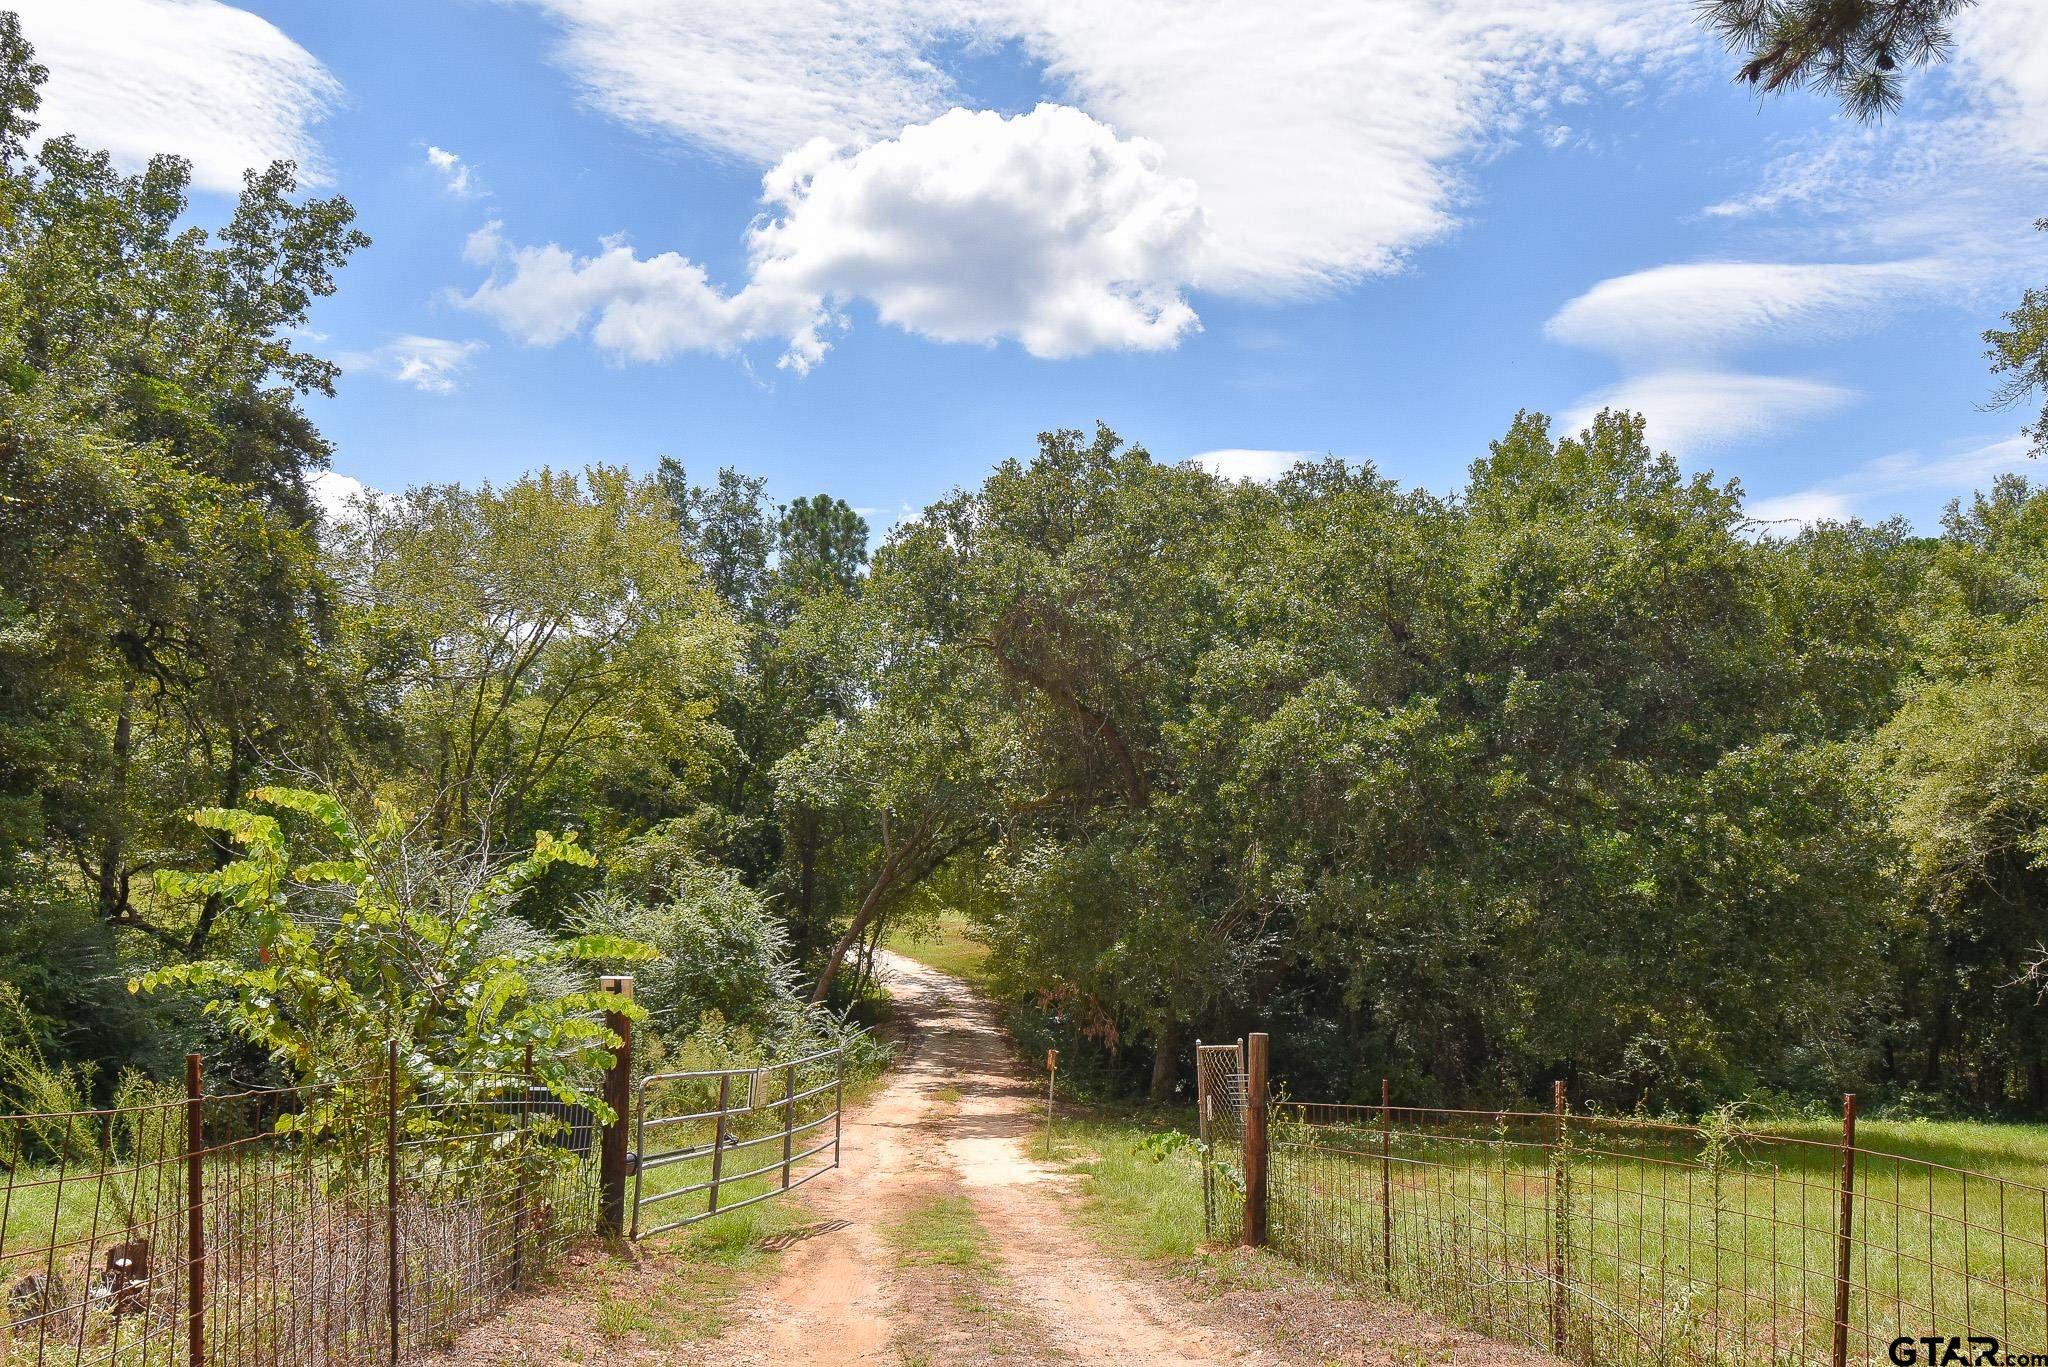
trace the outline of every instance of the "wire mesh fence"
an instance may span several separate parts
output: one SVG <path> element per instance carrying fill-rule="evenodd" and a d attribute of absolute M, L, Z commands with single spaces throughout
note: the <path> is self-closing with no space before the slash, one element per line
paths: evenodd
<path fill-rule="evenodd" d="M 443 1344 L 547 1268 L 571 1240 L 593 1229 L 596 1183 L 590 1113 L 562 1102 L 524 1073 L 386 1072 L 345 1085 L 205 1093 L 193 1059 L 186 1096 L 162 1093 L 142 1104 L 60 1114 L 0 1116 L 0 1365 L 331 1364 L 405 1361 Z"/>
<path fill-rule="evenodd" d="M 1852 1100 L 1839 1142 L 1755 1132 L 1731 1121 L 1686 1125 L 1571 1114 L 1560 1093 L 1554 1110 L 1486 1112 L 1282 1101 L 1270 1104 L 1266 1191 L 1270 1243 L 1288 1256 L 1487 1331 L 1590 1364 L 2048 1362 L 2048 1188 L 1857 1145 Z"/>
<path fill-rule="evenodd" d="M 1205 1225 L 1212 1236 L 1236 1240 L 1243 1233 L 1243 1151 L 1246 1098 L 1246 1060 L 1242 1041 L 1226 1045 L 1209 1045 L 1196 1042 L 1198 1135 L 1202 1145 Z"/>

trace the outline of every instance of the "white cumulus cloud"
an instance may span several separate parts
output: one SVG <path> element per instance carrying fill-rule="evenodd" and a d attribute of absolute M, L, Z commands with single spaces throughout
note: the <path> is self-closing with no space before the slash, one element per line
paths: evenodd
<path fill-rule="evenodd" d="M 1226 480 L 1268 483 L 1276 481 L 1301 461 L 1316 459 L 1312 451 L 1239 448 L 1223 448 L 1200 453 L 1189 458 L 1187 462 Z"/>
<path fill-rule="evenodd" d="M 1777 430 L 1845 406 L 1856 397 L 1854 391 L 1814 379 L 1711 370 L 1670 369 L 1634 376 L 1580 401 L 1562 420 L 1567 431 L 1584 427 L 1601 408 L 1627 409 L 1644 415 L 1649 441 L 1659 447 L 1687 454 Z"/>
<path fill-rule="evenodd" d="M 124 168 L 137 168 L 158 152 L 189 157 L 195 185 L 207 190 L 236 191 L 244 170 L 278 159 L 297 160 L 309 181 L 322 179 L 323 163 L 311 129 L 340 96 L 341 86 L 320 62 L 266 19 L 216 0 L 10 0 L 6 7 L 19 13 L 25 35 L 50 73 L 38 119 L 45 133 L 71 133 L 90 146 L 106 148 Z"/>
<path fill-rule="evenodd" d="M 424 393 L 445 394 L 456 390 L 461 372 L 486 345 L 480 341 L 462 341 L 410 334 L 401 335 L 373 350 L 344 353 L 338 361 L 345 371 L 369 373 L 412 387 Z"/>
<path fill-rule="evenodd" d="M 1192 282 L 1205 231 L 1194 185 L 1162 170 L 1160 149 L 1143 139 L 1128 139 L 1076 109 L 1044 105 L 1018 117 L 956 110 L 855 151 L 813 139 L 763 176 L 764 215 L 748 233 L 749 279 L 730 293 L 719 288 L 700 265 L 673 251 L 644 257 L 622 239 L 607 240 L 595 256 L 578 256 L 558 245 L 512 246 L 495 223 L 472 237 L 467 255 L 494 273 L 464 300 L 531 345 L 553 345 L 587 326 L 597 346 L 624 359 L 653 361 L 687 350 L 726 352 L 759 338 L 781 339 L 786 364 L 803 371 L 823 357 L 841 305 L 864 301 L 886 322 L 937 340 L 985 343 L 1014 338 L 1036 357 L 1064 357 L 1101 349 L 1154 349 L 1172 346 L 1199 323 L 1182 290 Z"/>
<path fill-rule="evenodd" d="M 426 159 L 430 167 L 442 176 L 445 187 L 453 194 L 460 196 L 468 196 L 479 192 L 472 169 L 458 154 L 430 144 L 426 150 Z"/>
<path fill-rule="evenodd" d="M 342 522 L 354 517 L 364 500 L 378 492 L 357 478 L 331 470 L 321 470 L 310 476 L 307 482 L 316 504 L 329 522 Z"/>
<path fill-rule="evenodd" d="M 994 0 L 970 6 L 953 0 L 719 0 L 526 0 L 554 17 L 564 37 L 558 54 L 596 108 L 639 128 L 764 167 L 816 136 L 847 147 L 881 142 L 964 101 L 944 63 L 949 52 L 1013 46 L 1038 65 L 1059 100 L 1161 148 L 1163 172 L 1196 182 L 1210 223 L 1199 274 L 1205 288 L 1271 295 L 1313 290 L 1397 267 L 1406 252 L 1453 227 L 1465 186 L 1461 161 L 1512 133 L 1544 101 L 1575 102 L 1705 48 L 1681 0 L 1308 0 L 1284 6 L 1227 0 Z"/>

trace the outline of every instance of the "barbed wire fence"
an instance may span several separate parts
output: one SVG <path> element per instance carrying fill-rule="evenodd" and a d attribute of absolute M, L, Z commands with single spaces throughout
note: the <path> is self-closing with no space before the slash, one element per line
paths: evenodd
<path fill-rule="evenodd" d="M 1245 1052 L 1197 1053 L 1205 1143 L 1220 1164 L 1230 1153 L 1210 1138 L 1210 1113 L 1228 1114 L 1225 1097 L 1243 1095 L 1243 1143 L 1234 1171 L 1244 1188 L 1244 1216 L 1233 1225 L 1208 1201 L 1212 1235 L 1266 1243 L 1288 1257 L 1491 1333 L 1589 1365 L 2009 1361 L 2017 1354 L 2048 1353 L 2048 1187 L 1858 1145 L 1854 1097 L 1846 1097 L 1839 1139 L 1818 1140 L 1754 1131 L 1725 1115 L 1691 1126 L 1574 1113 L 1560 1083 L 1550 1111 L 1468 1111 L 1395 1106 L 1385 1082 L 1379 1106 L 1274 1100 L 1256 1063 L 1265 1041 L 1253 1035 Z"/>

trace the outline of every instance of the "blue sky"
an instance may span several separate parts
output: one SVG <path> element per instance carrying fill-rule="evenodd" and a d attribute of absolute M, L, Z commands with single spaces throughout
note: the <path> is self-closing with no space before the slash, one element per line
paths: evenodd
<path fill-rule="evenodd" d="M 1104 421 L 1159 456 L 1256 476 L 1298 451 L 1371 460 L 1400 480 L 1448 491 L 1520 407 L 1578 420 L 1605 401 L 1637 407 L 1686 465 L 1740 477 L 1764 517 L 1905 514 L 1930 527 L 1946 500 L 2026 461 L 2018 414 L 1979 411 L 1991 388 L 1978 338 L 2026 284 L 2048 281 L 2048 123 L 2048 0 L 1987 0 L 1962 18 L 1953 64 L 1912 81 L 1905 115 L 1867 130 L 1805 95 L 1759 104 L 1727 80 L 1733 63 L 1691 25 L 1691 0 L 1306 0 L 1285 6 L 1058 0 L 780 0 L 775 5 L 585 0 L 221 4 L 215 0 L 21 0 L 25 27 L 52 70 L 45 120 L 135 160 L 156 149 L 194 158 L 200 220 L 217 220 L 243 165 L 286 154 L 354 203 L 374 241 L 317 311 L 308 345 L 345 365 L 338 398 L 313 404 L 342 474 L 385 489 L 605 460 L 649 469 L 660 455 L 765 474 L 778 497 L 830 490 L 885 524 L 1030 447 L 1038 430 Z"/>

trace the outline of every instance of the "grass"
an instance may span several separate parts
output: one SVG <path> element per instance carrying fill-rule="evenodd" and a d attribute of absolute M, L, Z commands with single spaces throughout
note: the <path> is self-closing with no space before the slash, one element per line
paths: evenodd
<path fill-rule="evenodd" d="M 889 1225 L 882 1231 L 900 1267 L 949 1267 L 980 1275 L 993 1275 L 997 1263 L 990 1250 L 989 1236 L 966 1197 L 946 1195 L 925 1199 Z"/>
<path fill-rule="evenodd" d="M 971 925 L 960 912 L 944 909 L 934 918 L 922 918 L 888 929 L 882 941 L 884 946 L 929 967 L 962 979 L 979 989 L 986 990 L 990 984 L 988 969 L 989 947 L 976 936 Z"/>
<path fill-rule="evenodd" d="M 1783 1143 L 1735 1142 L 1717 1151 L 1681 1136 L 1619 1138 L 1581 1122 L 1568 1163 L 1567 1309 L 1573 1357 L 1598 1362 L 1824 1361 L 1833 1321 L 1839 1173 L 1838 1128 L 1797 1121 L 1768 1127 Z M 2048 1345 L 2048 1197 L 2029 1186 L 2048 1187 L 2048 1127 L 1960 1122 L 1873 1122 L 1859 1126 L 1858 1194 L 1852 1214 L 1850 1337 L 1852 1352 L 1880 1358 L 1899 1333 L 1997 1334 L 2010 1350 Z M 1462 1134 L 1396 1135 L 1387 1167 L 1395 1296 L 1482 1331 L 1549 1346 L 1555 1186 L 1547 1135 L 1507 1134 L 1478 1122 Z M 1240 1279 L 1259 1276 L 1258 1263 L 1227 1265 L 1204 1240 L 1202 1158 L 1188 1146 L 1162 1156 L 1147 1140 L 1163 1130 L 1192 1128 L 1192 1115 L 1149 1108 L 1098 1107 L 1061 1117 L 1056 1156 L 1086 1178 L 1085 1215 L 1100 1241 L 1124 1256 L 1183 1262 Z M 1282 1253 L 1376 1291 L 1386 1283 L 1378 1133 L 1366 1126 L 1276 1133 L 1272 1185 L 1273 1242 Z"/>
<path fill-rule="evenodd" d="M 661 1349 L 712 1340 L 731 1322 L 736 1304 L 763 1278 L 778 1256 L 763 1246 L 766 1240 L 797 1225 L 803 1213 L 780 1202 L 766 1202 L 719 1215 L 650 1244 L 633 1259 L 622 1249 L 612 1251 L 596 1270 L 596 1327 L 602 1338 L 614 1343 L 629 1341 Z M 650 1267 L 655 1271 L 652 1280 L 642 1273 Z"/>
<path fill-rule="evenodd" d="M 1084 1209 L 1093 1230 L 1107 1246 L 1124 1255 L 1148 1259 L 1190 1258 L 1201 1252 L 1206 1241 L 1201 1161 L 1188 1149 L 1159 1158 L 1145 1143 L 1163 1130 L 1192 1130 L 1194 1114 L 1153 1109 L 1103 1107 L 1060 1117 L 1055 1126 L 1055 1159 L 1089 1179 L 1083 1190 Z"/>
<path fill-rule="evenodd" d="M 1810 1122 L 1771 1127 L 1779 1142 L 1730 1135 L 1721 1143 L 1692 1134 L 1577 1121 L 1562 1165 L 1549 1145 L 1549 1119 L 1495 1126 L 1481 1119 L 1392 1137 L 1384 1164 L 1374 1126 L 1275 1126 L 1272 1216 L 1275 1245 L 1302 1260 L 1368 1283 L 1392 1282 L 1395 1294 L 1490 1332 L 1531 1342 L 1549 1342 L 1554 1260 L 1564 1258 L 1568 1333 L 1576 1357 L 1597 1362 L 1636 1362 L 1647 1352 L 1670 1362 L 1801 1361 L 1824 1355 L 1833 1331 L 1838 1233 L 1839 1130 Z M 1861 1128 L 1851 1229 L 1849 1336 L 1854 1351 L 1881 1354 L 1896 1335 L 1991 1333 L 2020 1346 L 2048 1343 L 2043 1302 L 2048 1193 L 2009 1182 L 2043 1181 L 2048 1133 L 2033 1127 L 1894 1123 Z M 1933 1165 L 1961 1160 L 1987 1175 Z M 1382 1214 L 1382 1191 L 1391 1199 L 1391 1231 Z"/>

